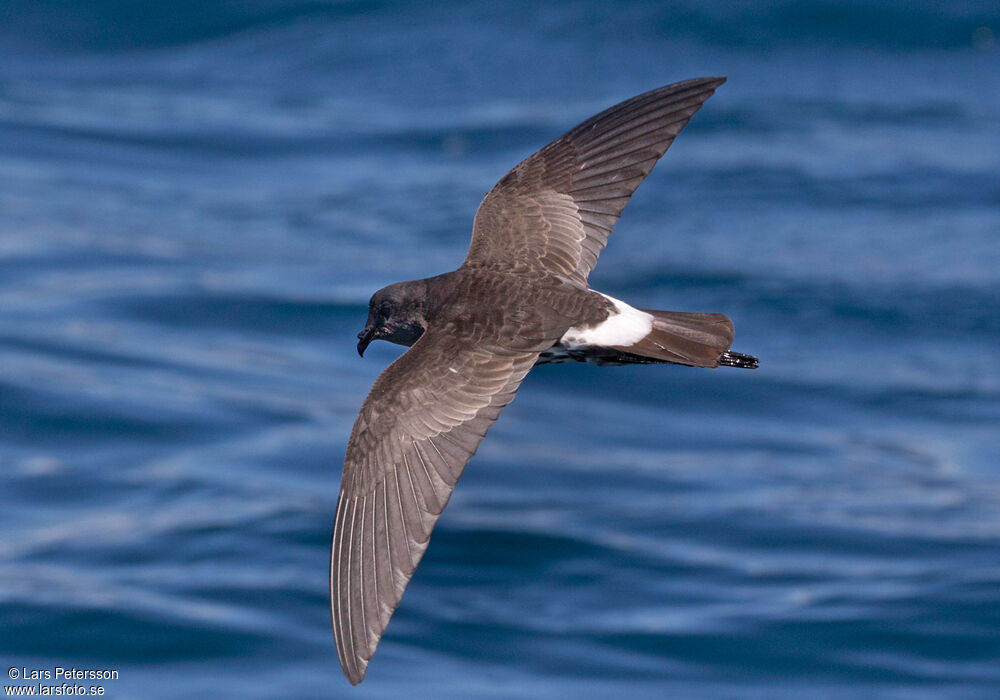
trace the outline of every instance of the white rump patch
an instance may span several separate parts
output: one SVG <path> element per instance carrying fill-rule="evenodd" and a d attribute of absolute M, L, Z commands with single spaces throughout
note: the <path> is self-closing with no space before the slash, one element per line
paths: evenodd
<path fill-rule="evenodd" d="M 651 332 L 654 318 L 651 314 L 638 310 L 621 301 L 606 295 L 600 294 L 614 304 L 614 310 L 606 320 L 595 326 L 578 326 L 569 328 L 559 341 L 568 347 L 592 346 L 610 346 L 627 347 L 633 345 Z"/>

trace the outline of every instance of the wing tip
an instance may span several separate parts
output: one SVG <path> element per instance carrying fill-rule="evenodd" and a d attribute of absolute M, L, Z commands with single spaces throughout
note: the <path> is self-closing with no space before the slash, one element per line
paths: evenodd
<path fill-rule="evenodd" d="M 703 77 L 690 79 L 670 84 L 658 89 L 663 91 L 667 95 L 678 95 L 689 91 L 695 94 L 705 94 L 705 97 L 700 101 L 703 103 L 709 99 L 721 85 L 728 81 L 726 76 L 707 76 Z"/>
<path fill-rule="evenodd" d="M 347 646 L 335 632 L 334 636 L 337 654 L 341 669 L 345 676 L 352 686 L 357 686 L 365 679 L 369 660 L 354 652 Z"/>
<path fill-rule="evenodd" d="M 677 95 L 689 91 L 695 94 L 704 94 L 705 96 L 701 101 L 702 104 L 710 98 L 720 86 L 727 81 L 727 76 L 705 76 L 707 77 L 696 78 L 683 81 L 666 86 L 663 89 L 669 94 L 673 94 Z"/>
<path fill-rule="evenodd" d="M 701 82 L 705 84 L 711 84 L 713 88 L 719 86 L 727 81 L 727 76 L 704 76 L 706 77 L 696 78 L 691 80 L 690 82 Z"/>
<path fill-rule="evenodd" d="M 360 684 L 366 677 L 367 665 L 368 662 L 359 658 L 355 660 L 359 664 L 359 668 L 349 671 L 342 662 L 342 669 L 351 685 L 356 686 Z"/>
<path fill-rule="evenodd" d="M 713 91 L 719 87 L 727 81 L 727 76 L 716 76 L 709 79 L 711 87 Z"/>
<path fill-rule="evenodd" d="M 727 76 L 701 76 L 703 77 L 692 78 L 668 84 L 654 90 L 669 90 L 677 92 L 696 86 L 706 86 L 714 89 L 721 85 L 727 81 Z"/>

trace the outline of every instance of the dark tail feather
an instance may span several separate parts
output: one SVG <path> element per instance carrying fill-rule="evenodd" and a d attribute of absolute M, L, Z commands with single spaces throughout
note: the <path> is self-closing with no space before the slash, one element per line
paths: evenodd
<path fill-rule="evenodd" d="M 701 367 L 714 368 L 721 364 L 736 367 L 757 368 L 757 359 L 750 356 L 728 351 L 734 336 L 733 323 L 724 314 L 708 313 L 694 313 L 648 310 L 643 310 L 654 316 L 653 329 L 647 336 L 631 346 L 614 348 L 626 354 L 641 356 L 649 361 L 666 362 Z"/>

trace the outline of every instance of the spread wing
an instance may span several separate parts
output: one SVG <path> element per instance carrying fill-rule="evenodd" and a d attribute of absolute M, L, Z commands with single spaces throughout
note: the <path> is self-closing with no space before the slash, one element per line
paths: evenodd
<path fill-rule="evenodd" d="M 384 630 L 428 544 L 431 530 L 447 503 L 463 468 L 504 406 L 511 401 L 519 385 L 538 357 L 534 352 L 498 354 L 479 347 L 464 345 L 454 338 L 431 328 L 378 378 L 362 408 L 349 439 L 333 533 L 330 575 L 331 609 L 334 634 L 340 663 L 352 685 L 360 682 Z"/>
<path fill-rule="evenodd" d="M 516 166 L 487 194 L 476 214 L 471 245 L 464 265 L 509 269 L 545 270 L 585 284 L 612 229 L 633 193 L 698 109 L 726 79 L 719 77 L 691 79 L 656 89 L 623 102 L 583 122 Z"/>

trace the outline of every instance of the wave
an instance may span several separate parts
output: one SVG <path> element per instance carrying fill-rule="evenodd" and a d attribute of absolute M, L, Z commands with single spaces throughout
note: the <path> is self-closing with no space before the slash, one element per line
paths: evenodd
<path fill-rule="evenodd" d="M 6 24 L 11 35 L 52 48 L 77 49 L 101 52 L 183 45 L 231 36 L 255 29 L 276 29 L 302 21 L 333 22 L 374 9 L 374 2 L 331 2 L 311 1 L 287 3 L 280 0 L 259 0 L 243 3 L 216 1 L 182 0 L 166 3 L 133 3 L 126 0 L 109 0 L 81 3 L 70 0 L 15 0 L 6 4 Z"/>
<path fill-rule="evenodd" d="M 517 31 L 594 38 L 614 34 L 618 25 L 628 25 L 630 36 L 638 29 L 641 39 L 691 39 L 713 45 L 764 50 L 792 46 L 845 45 L 909 50 L 918 49 L 989 48 L 1000 29 L 1000 6 L 987 3 L 961 2 L 944 4 L 930 1 L 869 3 L 862 0 L 759 3 L 700 2 L 609 4 L 593 1 L 575 5 L 573 12 L 555 11 L 542 5 L 521 7 L 516 24 Z M 169 3 L 137 4 L 121 0 L 81 3 L 70 0 L 14 0 L 5 4 L 6 38 L 56 49 L 101 52 L 169 47 L 217 40 L 257 31 L 271 32 L 299 25 L 332 29 L 357 17 L 374 17 L 400 27 L 424 23 L 431 31 L 449 34 L 457 23 L 494 26 L 498 32 L 512 23 L 509 11 L 487 3 L 440 3 L 428 9 L 401 2 L 306 0 L 298 2 L 263 0 L 242 3 L 181 0 Z"/>

